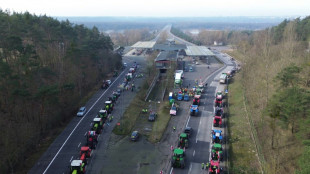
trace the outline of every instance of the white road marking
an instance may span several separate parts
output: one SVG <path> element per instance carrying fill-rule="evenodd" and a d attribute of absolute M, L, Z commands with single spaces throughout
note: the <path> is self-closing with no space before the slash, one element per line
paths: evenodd
<path fill-rule="evenodd" d="M 199 125 L 201 125 L 201 121 L 200 119 Z"/>
<path fill-rule="evenodd" d="M 73 156 L 72 156 L 69 162 L 71 162 L 73 158 Z"/>
<path fill-rule="evenodd" d="M 81 144 L 81 141 L 78 146 L 79 148 Z"/>
<path fill-rule="evenodd" d="M 186 127 L 188 127 L 189 119 L 190 121 L 190 117 L 189 115 L 186 125 Z"/>
<path fill-rule="evenodd" d="M 195 151 L 194 149 L 193 156 L 195 156 Z"/>
<path fill-rule="evenodd" d="M 192 162 L 189 169 L 189 172 L 187 173 L 190 173 L 192 168 Z"/>
<path fill-rule="evenodd" d="M 56 154 L 51 161 L 47 167 L 44 171 L 43 174 L 45 174 L 58 155 L 64 146 L 72 135 L 73 133 L 83 120 L 92 109 L 103 96 L 113 85 L 122 75 L 125 72 L 126 68 L 112 83 L 102 94 L 95 102 L 86 113 L 80 120 L 69 135 L 65 141 L 57 152 Z"/>
<path fill-rule="evenodd" d="M 196 144 L 198 142 L 197 138 L 196 140 Z"/>
<path fill-rule="evenodd" d="M 84 136 L 88 135 L 87 134 L 87 132 L 85 132 Z"/>
<path fill-rule="evenodd" d="M 90 126 L 92 126 L 92 122 L 91 121 Z"/>
<path fill-rule="evenodd" d="M 173 166 L 170 171 L 170 174 L 172 174 L 173 170 Z"/>

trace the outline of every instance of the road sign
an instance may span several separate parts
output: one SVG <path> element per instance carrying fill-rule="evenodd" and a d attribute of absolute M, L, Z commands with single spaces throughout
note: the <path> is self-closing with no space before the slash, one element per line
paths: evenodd
<path fill-rule="evenodd" d="M 225 91 L 226 95 L 228 93 L 228 89 L 226 89 Z"/>

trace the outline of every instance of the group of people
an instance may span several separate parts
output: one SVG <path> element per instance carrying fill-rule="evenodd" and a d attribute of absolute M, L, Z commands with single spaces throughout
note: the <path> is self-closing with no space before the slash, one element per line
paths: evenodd
<path fill-rule="evenodd" d="M 209 168 L 210 164 L 208 161 L 207 163 L 203 163 L 201 164 L 202 166 L 202 170 L 206 169 L 207 170 Z"/>

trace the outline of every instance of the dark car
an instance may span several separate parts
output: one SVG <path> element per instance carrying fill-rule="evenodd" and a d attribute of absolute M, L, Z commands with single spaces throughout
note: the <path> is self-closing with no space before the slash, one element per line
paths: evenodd
<path fill-rule="evenodd" d="M 158 115 L 154 112 L 152 112 L 149 116 L 148 120 L 151 121 L 155 121 L 155 120 L 157 116 Z"/>
<path fill-rule="evenodd" d="M 139 139 L 139 135 L 138 131 L 133 131 L 131 135 L 131 140 L 133 141 L 137 141 Z"/>
<path fill-rule="evenodd" d="M 192 129 L 191 127 L 186 127 L 184 130 L 184 134 L 185 132 L 188 136 L 189 138 L 190 136 L 191 135 L 193 130 Z"/>
<path fill-rule="evenodd" d="M 186 66 L 184 69 L 185 72 L 188 72 L 189 70 L 188 66 L 187 68 Z"/>

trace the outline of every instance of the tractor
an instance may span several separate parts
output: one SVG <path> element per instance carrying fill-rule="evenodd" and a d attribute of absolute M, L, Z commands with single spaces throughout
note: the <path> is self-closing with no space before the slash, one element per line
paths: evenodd
<path fill-rule="evenodd" d="M 215 129 L 213 130 L 212 131 L 212 142 L 215 143 L 222 143 L 223 138 L 222 133 L 222 131 L 220 130 Z"/>
<path fill-rule="evenodd" d="M 107 113 L 110 114 L 113 110 L 113 105 L 112 101 L 105 101 L 105 110 L 107 110 Z"/>
<path fill-rule="evenodd" d="M 209 174 L 217 174 L 221 173 L 221 169 L 219 165 L 221 164 L 217 161 L 215 161 L 211 160 L 209 168 Z"/>
<path fill-rule="evenodd" d="M 202 83 L 201 82 L 198 86 L 197 90 L 201 92 L 202 94 L 203 92 L 204 87 Z"/>
<path fill-rule="evenodd" d="M 220 116 L 214 116 L 213 125 L 215 127 L 222 127 L 222 117 Z"/>
<path fill-rule="evenodd" d="M 216 97 L 215 101 L 214 104 L 215 102 L 215 107 L 222 107 L 223 106 L 223 102 L 222 97 Z"/>
<path fill-rule="evenodd" d="M 222 91 L 217 91 L 216 95 L 215 96 L 216 98 L 220 98 L 223 99 L 224 98 L 223 95 Z"/>
<path fill-rule="evenodd" d="M 190 110 L 190 115 L 193 116 L 197 116 L 199 112 L 198 105 L 191 105 Z"/>
<path fill-rule="evenodd" d="M 218 157 L 216 158 L 221 161 L 223 160 L 222 145 L 218 143 L 215 143 L 212 147 L 211 153 L 212 151 L 212 156 L 211 156 L 212 158 L 214 153 L 215 156 L 216 153 L 216 156 L 213 157 Z"/>
<path fill-rule="evenodd" d="M 189 101 L 189 95 L 186 93 L 184 96 L 184 101 Z"/>
<path fill-rule="evenodd" d="M 215 110 L 215 116 L 222 116 L 220 117 L 224 118 L 224 112 L 223 108 L 219 107 L 216 107 Z"/>
<path fill-rule="evenodd" d="M 87 136 L 87 146 L 92 149 L 95 149 L 97 145 L 98 141 L 98 136 L 95 131 L 88 131 Z"/>
<path fill-rule="evenodd" d="M 83 163 L 87 164 L 87 160 L 91 157 L 91 149 L 87 146 L 82 146 L 80 152 L 80 160 L 84 162 Z"/>
<path fill-rule="evenodd" d="M 71 162 L 70 169 L 70 174 L 84 174 L 85 172 L 85 162 L 84 164 L 82 160 L 74 160 Z"/>
<path fill-rule="evenodd" d="M 199 107 L 200 103 L 200 99 L 199 98 L 195 96 L 195 98 L 193 100 L 193 105 L 198 105 Z"/>
<path fill-rule="evenodd" d="M 188 148 L 189 145 L 188 134 L 184 133 L 181 133 L 179 137 L 178 147 L 182 148 L 186 147 L 184 148 Z"/>
<path fill-rule="evenodd" d="M 108 97 L 108 101 L 111 101 L 113 105 L 114 104 L 116 103 L 116 98 L 112 95 L 113 96 Z"/>
<path fill-rule="evenodd" d="M 171 166 L 175 168 L 177 167 L 180 168 L 184 169 L 185 167 L 185 154 L 183 150 L 178 148 L 176 149 L 174 149 L 174 153 L 171 161 Z"/>
<path fill-rule="evenodd" d="M 98 117 L 103 119 L 106 120 L 107 116 L 108 115 L 106 110 L 101 109 L 98 113 Z"/>
<path fill-rule="evenodd" d="M 178 102 L 179 101 L 183 100 L 183 93 L 179 93 L 177 97 Z"/>
<path fill-rule="evenodd" d="M 95 134 L 100 134 L 102 131 L 104 124 L 103 126 L 104 122 L 103 124 L 103 119 L 101 118 L 94 118 L 93 120 L 93 124 L 92 131 L 94 131 L 97 133 Z"/>

